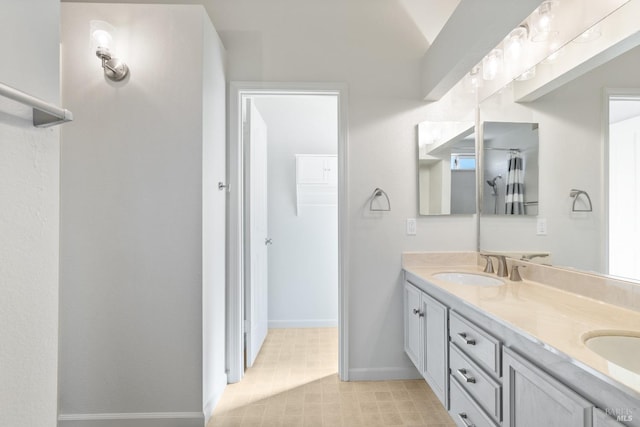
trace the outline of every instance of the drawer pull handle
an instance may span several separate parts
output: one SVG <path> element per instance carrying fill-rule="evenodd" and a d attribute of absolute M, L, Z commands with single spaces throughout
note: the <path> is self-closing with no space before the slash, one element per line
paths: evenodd
<path fill-rule="evenodd" d="M 473 339 L 467 338 L 467 334 L 463 332 L 462 333 L 458 333 L 458 334 L 466 344 L 471 345 L 475 345 L 476 343 L 477 342 Z"/>
<path fill-rule="evenodd" d="M 470 383 L 476 383 L 476 379 L 473 377 L 467 375 L 467 370 L 463 368 L 457 370 L 457 373 L 462 377 L 465 382 Z"/>
<path fill-rule="evenodd" d="M 469 420 L 467 415 L 465 414 L 467 413 L 458 413 L 458 416 L 465 426 L 470 427 L 475 427 L 475 424 L 474 424 Z"/>

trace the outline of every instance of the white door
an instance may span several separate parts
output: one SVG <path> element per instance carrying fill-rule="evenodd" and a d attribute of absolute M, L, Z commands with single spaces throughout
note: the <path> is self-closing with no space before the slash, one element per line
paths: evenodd
<path fill-rule="evenodd" d="M 267 251 L 270 244 L 267 227 L 267 127 L 259 112 L 255 107 L 251 99 L 246 99 L 245 110 L 245 122 L 244 126 L 246 149 L 246 180 L 245 202 L 246 210 L 245 226 L 247 241 L 245 258 L 246 262 L 245 275 L 245 343 L 246 367 L 251 367 L 255 361 L 267 334 L 268 326 L 268 255 Z"/>

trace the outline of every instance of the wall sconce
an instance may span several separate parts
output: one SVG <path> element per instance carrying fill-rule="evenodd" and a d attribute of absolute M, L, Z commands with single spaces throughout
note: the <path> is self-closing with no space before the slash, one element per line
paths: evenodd
<path fill-rule="evenodd" d="M 111 48 L 113 43 L 113 35 L 116 31 L 115 27 L 106 22 L 102 21 L 92 20 L 90 23 L 90 30 L 91 46 L 97 57 L 101 59 L 105 76 L 114 81 L 121 81 L 128 75 L 129 71 L 128 66 L 121 60 L 112 56 Z"/>

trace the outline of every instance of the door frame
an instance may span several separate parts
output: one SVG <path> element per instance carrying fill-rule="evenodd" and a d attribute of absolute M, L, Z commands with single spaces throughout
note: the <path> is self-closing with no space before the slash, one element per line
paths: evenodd
<path fill-rule="evenodd" d="M 227 329 L 226 346 L 228 382 L 233 383 L 240 381 L 244 374 L 243 334 L 244 326 L 244 230 L 244 149 L 242 141 L 242 100 L 243 96 L 286 95 L 335 95 L 338 101 L 338 290 L 339 378 L 343 381 L 348 381 L 348 260 L 348 185 L 347 181 L 348 129 L 348 100 L 347 85 L 343 83 L 287 83 L 265 82 L 241 82 L 233 81 L 229 83 L 228 97 L 229 111 L 227 163 L 229 190 L 228 196 L 227 259 Z"/>
<path fill-rule="evenodd" d="M 610 139 L 610 99 L 618 97 L 636 97 L 640 98 L 640 89 L 636 88 L 618 88 L 604 87 L 603 92 L 602 136 L 603 141 L 602 148 L 602 173 L 601 186 L 600 190 L 603 197 L 602 228 L 601 240 L 605 249 L 602 252 L 602 265 L 606 274 L 610 275 L 609 254 L 610 250 L 609 239 L 610 230 L 609 229 L 609 224 L 610 217 L 609 213 L 610 207 L 609 182 L 610 164 L 609 165 Z"/>

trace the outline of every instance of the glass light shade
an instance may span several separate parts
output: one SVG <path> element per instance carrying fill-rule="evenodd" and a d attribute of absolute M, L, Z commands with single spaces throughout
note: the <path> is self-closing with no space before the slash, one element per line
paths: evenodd
<path fill-rule="evenodd" d="M 531 33 L 530 37 L 532 42 L 545 42 L 551 35 L 558 34 L 554 27 L 554 9 L 557 5 L 557 1 L 544 1 L 532 14 L 530 23 Z"/>
<path fill-rule="evenodd" d="M 526 40 L 528 29 L 524 26 L 519 26 L 510 32 L 508 36 L 505 39 L 503 44 L 504 48 L 504 54 L 505 60 L 510 61 L 517 61 L 521 56 L 524 49 L 524 44 Z"/>
<path fill-rule="evenodd" d="M 467 91 L 472 92 L 472 93 L 477 91 L 477 89 L 483 86 L 483 80 L 480 71 L 480 67 L 481 66 L 477 65 L 472 68 L 472 70 L 467 74 L 466 78 L 465 83 Z"/>
<path fill-rule="evenodd" d="M 586 30 L 580 35 L 573 40 L 574 42 L 583 43 L 589 42 L 597 39 L 602 35 L 601 24 L 596 24 Z"/>
<path fill-rule="evenodd" d="M 94 55 L 98 48 L 109 50 L 113 48 L 113 36 L 115 33 L 115 27 L 104 21 L 92 20 L 90 23 L 90 32 L 91 48 Z"/>
<path fill-rule="evenodd" d="M 500 49 L 494 49 L 484 57 L 482 63 L 482 67 L 483 79 L 489 81 L 495 79 L 497 75 L 501 72 L 503 64 L 503 51 Z"/>
<path fill-rule="evenodd" d="M 524 72 L 514 80 L 520 81 L 524 81 L 529 80 L 535 77 L 536 73 L 536 67 L 534 66 Z"/>
<path fill-rule="evenodd" d="M 549 45 L 548 51 L 550 52 L 548 56 L 540 62 L 543 64 L 548 64 L 552 63 L 556 61 L 558 57 L 562 56 L 564 47 L 558 40 L 553 40 Z"/>

